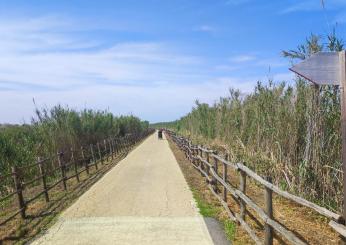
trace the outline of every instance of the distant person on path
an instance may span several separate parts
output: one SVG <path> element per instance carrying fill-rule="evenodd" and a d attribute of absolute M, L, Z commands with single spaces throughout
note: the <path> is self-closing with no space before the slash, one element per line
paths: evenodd
<path fill-rule="evenodd" d="M 158 132 L 158 139 L 162 139 L 163 138 L 162 135 L 162 130 L 161 128 Z"/>

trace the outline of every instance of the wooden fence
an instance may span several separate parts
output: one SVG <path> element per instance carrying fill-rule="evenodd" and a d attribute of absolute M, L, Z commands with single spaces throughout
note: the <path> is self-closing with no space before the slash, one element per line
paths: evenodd
<path fill-rule="evenodd" d="M 270 177 L 263 178 L 241 163 L 233 163 L 223 158 L 214 151 L 198 145 L 193 145 L 191 141 L 183 137 L 178 136 L 172 131 L 166 130 L 166 134 L 178 145 L 180 149 L 184 151 L 186 156 L 197 170 L 206 178 L 209 187 L 212 192 L 219 200 L 227 212 L 231 220 L 238 222 L 246 231 L 255 242 L 257 244 L 262 244 L 269 245 L 273 244 L 274 231 L 278 235 L 286 239 L 289 243 L 302 245 L 307 243 L 273 218 L 273 209 L 272 194 L 275 193 L 280 196 L 292 201 L 298 204 L 312 209 L 321 215 L 330 219 L 329 225 L 344 238 L 346 237 L 346 228 L 344 224 L 344 220 L 342 216 L 327 209 L 317 205 L 302 198 L 291 194 L 273 185 Z M 259 184 L 264 187 L 264 194 L 263 198 L 265 207 L 264 210 L 246 194 L 246 187 L 247 177 L 251 178 Z M 247 212 L 248 207 L 255 211 L 264 223 L 264 240 L 259 238 L 246 221 L 245 217 L 248 213 Z M 232 185 L 228 179 L 228 168 L 231 168 L 239 174 L 239 182 L 238 187 Z M 231 210 L 227 203 L 228 192 L 239 204 L 240 208 L 240 212 L 236 213 Z M 222 191 L 219 191 L 218 185 L 222 185 Z"/>
<path fill-rule="evenodd" d="M 112 159 L 119 154 L 125 151 L 142 139 L 153 132 L 153 130 L 149 130 L 140 134 L 127 135 L 124 137 L 112 137 L 88 146 L 83 146 L 79 149 L 70 149 L 69 151 L 59 152 L 54 156 L 42 159 L 40 157 L 35 163 L 21 167 L 12 167 L 11 173 L 4 175 L 0 175 L 0 185 L 3 189 L 0 193 L 0 205 L 5 206 L 7 201 L 16 196 L 18 203 L 18 208 L 11 214 L 6 217 L 1 216 L 0 226 L 3 226 L 18 215 L 23 219 L 27 218 L 26 210 L 28 205 L 43 195 L 46 202 L 50 201 L 49 191 L 58 185 L 62 183 L 63 190 L 67 191 L 67 181 L 74 178 L 80 183 L 80 176 L 84 171 L 89 176 L 91 167 L 95 167 L 96 170 L 108 160 Z M 28 187 L 33 188 L 39 188 L 39 192 L 29 197 L 25 197 L 24 192 Z"/>

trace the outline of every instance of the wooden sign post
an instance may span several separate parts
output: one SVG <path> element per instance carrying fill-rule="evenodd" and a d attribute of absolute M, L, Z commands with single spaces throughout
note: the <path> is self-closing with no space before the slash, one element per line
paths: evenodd
<path fill-rule="evenodd" d="M 343 52 L 340 52 L 340 85 L 341 107 L 341 114 L 342 146 L 342 150 L 343 172 L 343 178 L 344 176 L 343 185 L 343 211 L 344 223 L 346 220 L 346 103 L 346 62 L 345 64 L 346 59 L 346 55 L 345 51 L 341 51 Z"/>
<path fill-rule="evenodd" d="M 314 83 L 320 85 L 340 85 L 341 107 L 341 120 L 342 142 L 342 152 L 343 174 L 343 211 L 344 223 L 346 219 L 346 53 L 344 49 L 343 51 L 339 52 L 320 52 L 313 55 L 309 58 L 298 64 L 289 69 L 297 74 Z"/>

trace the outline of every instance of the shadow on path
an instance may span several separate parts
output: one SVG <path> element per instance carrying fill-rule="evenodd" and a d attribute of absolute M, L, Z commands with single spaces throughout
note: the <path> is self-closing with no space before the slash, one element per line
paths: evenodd
<path fill-rule="evenodd" d="M 204 218 L 203 218 L 209 233 L 214 245 L 228 245 L 232 243 L 226 238 L 225 233 L 220 222 L 213 218 L 206 217 Z"/>

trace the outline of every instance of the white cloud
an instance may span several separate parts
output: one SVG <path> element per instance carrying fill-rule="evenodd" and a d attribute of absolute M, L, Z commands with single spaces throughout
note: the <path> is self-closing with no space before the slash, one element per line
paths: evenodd
<path fill-rule="evenodd" d="M 263 57 L 254 55 L 242 54 L 244 55 L 240 55 L 234 56 L 228 59 L 232 64 L 233 65 L 224 65 L 218 66 L 215 68 L 222 70 L 236 70 L 240 69 L 244 67 L 245 63 L 247 67 L 251 67 L 256 68 L 254 67 L 275 68 L 286 67 L 288 64 L 287 60 L 283 58 L 277 58 Z"/>
<path fill-rule="evenodd" d="M 292 82 L 294 80 L 295 76 L 296 75 L 292 72 L 289 72 L 285 73 L 278 73 L 273 75 L 273 80 L 279 82 L 285 81 L 286 82 Z"/>
<path fill-rule="evenodd" d="M 226 3 L 226 5 L 235 5 L 235 6 L 244 4 L 249 2 L 253 0 L 227 0 Z"/>
<path fill-rule="evenodd" d="M 256 66 L 276 68 L 281 67 L 288 67 L 289 63 L 288 63 L 287 59 L 281 58 L 282 59 L 276 58 L 259 58 L 255 63 Z"/>
<path fill-rule="evenodd" d="M 243 67 L 236 65 L 229 65 L 225 64 L 227 65 L 219 65 L 215 66 L 214 70 L 215 68 L 215 70 L 224 71 L 233 71 L 241 69 Z"/>
<path fill-rule="evenodd" d="M 252 61 L 257 59 L 257 57 L 253 55 L 239 55 L 232 57 L 229 59 L 231 62 L 238 63 L 242 63 Z"/>
<path fill-rule="evenodd" d="M 134 113 L 150 120 L 162 118 L 174 119 L 184 108 L 188 111 L 194 98 L 193 92 L 204 99 L 215 96 L 221 91 L 219 87 L 215 89 L 210 88 L 203 90 L 207 86 L 200 84 L 211 79 L 207 72 L 203 58 L 177 53 L 172 46 L 161 42 L 129 42 L 111 43 L 106 47 L 100 47 L 99 43 L 91 38 L 87 41 L 73 34 L 74 26 L 61 20 L 57 21 L 55 17 L 47 17 L 32 19 L 18 19 L 11 22 L 0 19 L 0 31 L 3 37 L 0 42 L 0 103 L 7 106 L 0 106 L 1 122 L 20 122 L 24 117 L 27 122 L 33 111 L 32 97 L 38 104 L 51 106 L 57 103 L 68 104 L 79 109 L 87 106 L 101 109 L 109 107 L 115 113 Z M 183 85 L 186 81 L 190 85 Z"/>
<path fill-rule="evenodd" d="M 333 20 L 333 23 L 343 24 L 346 23 L 346 10 L 344 11 L 343 11 L 337 14 Z"/>
<path fill-rule="evenodd" d="M 53 90 L 32 92 L 28 91 L 0 91 L 0 104 L 5 104 L 9 106 L 0 107 L 0 115 L 6 115 L 7 121 L 14 122 L 18 122 L 24 119 L 28 122 L 34 110 L 32 99 L 34 96 L 36 103 L 40 106 L 46 105 L 49 107 L 58 103 L 67 104 L 73 108 L 88 108 L 103 109 L 109 107 L 112 112 L 116 114 L 127 114 L 132 113 L 146 119 L 153 121 L 161 121 L 174 120 L 190 111 L 191 107 L 194 103 L 195 99 L 208 103 L 212 103 L 217 100 L 221 96 L 227 96 L 229 87 L 235 87 L 240 89 L 244 92 L 251 92 L 256 80 L 251 78 L 247 79 L 241 79 L 229 77 L 223 77 L 201 83 L 188 83 L 184 84 L 168 83 L 156 84 L 156 86 L 135 85 L 131 86 L 125 85 L 111 85 L 80 87 L 62 92 Z"/>
<path fill-rule="evenodd" d="M 309 11 L 322 10 L 322 6 L 320 2 L 314 1 L 299 1 L 299 2 L 289 6 L 280 11 L 281 14 L 292 13 L 292 12 L 305 11 Z"/>
<path fill-rule="evenodd" d="M 78 29 L 72 21 L 54 17 L 45 17 L 32 19 L 19 19 L 11 21 L 0 19 L 0 32 L 3 36 L 0 40 L 0 104 L 5 106 L 0 106 L 1 122 L 20 122 L 23 118 L 28 122 L 34 110 L 33 97 L 39 105 L 53 106 L 58 103 L 67 104 L 74 108 L 81 108 L 88 107 L 100 109 L 109 108 L 114 114 L 123 114 L 132 113 L 145 119 L 153 121 L 172 120 L 176 119 L 189 111 L 195 99 L 210 103 L 222 96 L 227 95 L 229 87 L 238 88 L 245 92 L 250 92 L 257 81 L 256 77 L 240 78 L 227 76 L 227 72 L 238 67 L 227 64 L 216 66 L 197 56 L 185 55 L 175 50 L 174 45 L 161 42 L 111 42 L 104 45 L 92 37 L 83 38 L 75 33 Z M 249 55 L 233 57 L 233 62 L 257 62 L 257 57 Z M 212 30 L 205 25 L 204 30 Z M 217 68 L 222 75 L 216 72 Z"/>
<path fill-rule="evenodd" d="M 108 48 L 98 48 L 98 43 L 91 40 L 82 40 L 64 32 L 58 28 L 64 29 L 66 25 L 62 21 L 60 27 L 54 20 L 50 25 L 49 18 L 24 21 L 17 21 L 10 23 L 0 21 L 0 30 L 4 37 L 0 41 L 0 73 L 0 83 L 14 82 L 16 87 L 20 84 L 24 84 L 49 87 L 53 89 L 63 89 L 73 86 L 86 86 L 91 83 L 100 83 L 104 82 L 119 83 L 145 82 L 150 83 L 162 80 L 169 82 L 177 82 L 176 73 L 185 78 L 199 77 L 194 72 L 194 67 L 201 65 L 201 58 L 183 55 L 170 51 L 169 47 L 163 43 L 147 42 L 132 42 L 114 43 Z M 189 71 L 187 65 L 191 66 Z"/>
<path fill-rule="evenodd" d="M 197 29 L 196 27 L 196 31 L 205 32 L 214 32 L 216 30 L 215 27 L 213 27 L 209 25 L 203 25 L 199 26 Z"/>
<path fill-rule="evenodd" d="M 322 8 L 329 9 L 338 9 L 341 7 L 346 7 L 346 1 L 342 0 L 327 0 L 323 1 L 311 0 L 296 0 L 294 3 L 286 7 L 279 11 L 280 14 L 285 14 L 294 12 L 307 11 L 320 11 L 324 9 Z"/>

